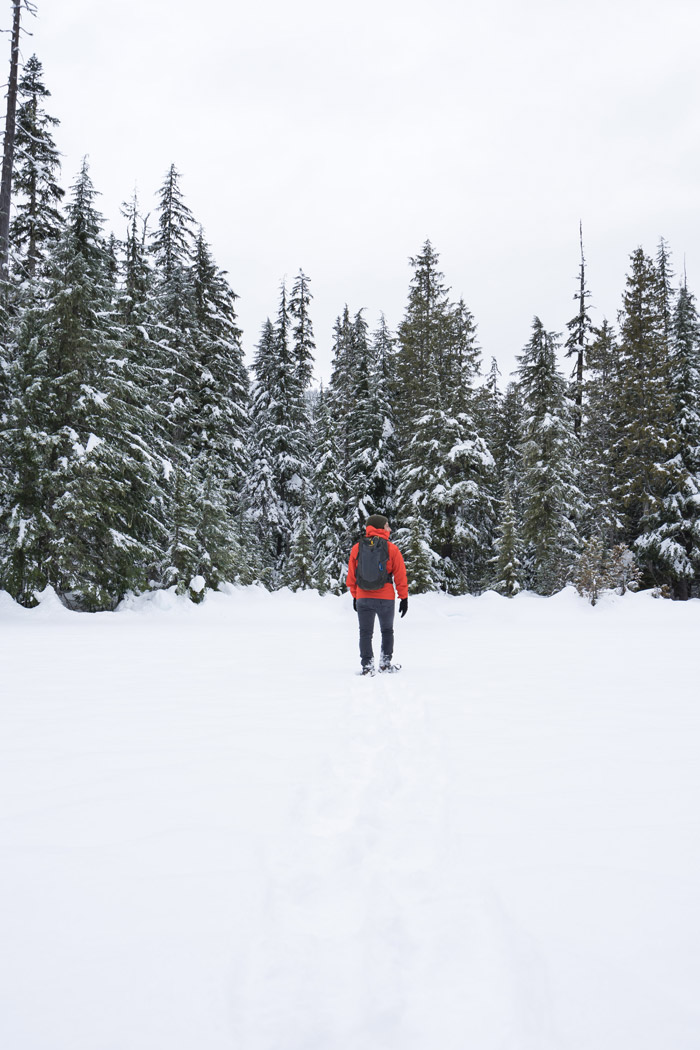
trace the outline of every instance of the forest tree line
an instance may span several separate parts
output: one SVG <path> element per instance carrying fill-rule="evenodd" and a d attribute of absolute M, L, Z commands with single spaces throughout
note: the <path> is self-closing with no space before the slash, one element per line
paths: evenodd
<path fill-rule="evenodd" d="M 332 334 L 332 374 L 327 387 L 315 387 L 311 282 L 301 269 L 262 326 L 251 370 L 245 364 L 234 294 L 184 199 L 178 170 L 171 166 L 160 188 L 154 220 L 147 222 L 135 197 L 125 204 L 123 237 L 106 232 L 86 163 L 65 193 L 41 63 L 32 55 L 19 76 L 8 266 L 2 288 L 0 363 L 0 586 L 27 607 L 50 585 L 70 608 L 113 609 L 127 592 L 172 587 L 196 600 L 225 581 L 342 592 L 350 547 L 371 513 L 386 513 L 407 563 L 412 592 L 477 593 L 491 587 L 509 596 L 527 588 L 547 596 L 572 581 L 594 598 L 601 586 L 652 586 L 677 599 L 700 595 L 700 325 L 692 291 L 674 279 L 668 245 L 662 240 L 652 258 L 641 247 L 632 252 L 617 323 L 593 324 L 583 249 L 568 330 L 560 337 L 535 318 L 510 381 L 503 386 L 494 360 L 484 369 L 474 318 L 464 300 L 451 299 L 435 248 L 427 241 L 414 258 L 404 317 L 393 332 L 383 317 L 372 329 L 362 310 L 341 309 Z"/>

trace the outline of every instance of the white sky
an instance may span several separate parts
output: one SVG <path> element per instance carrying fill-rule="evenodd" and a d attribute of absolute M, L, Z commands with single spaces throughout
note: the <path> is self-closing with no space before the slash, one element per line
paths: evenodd
<path fill-rule="evenodd" d="M 341 5 L 328 0 L 251 0 L 246 6 L 223 0 L 198 5 L 186 0 L 38 0 L 38 19 L 25 18 L 24 58 L 35 51 L 44 65 L 50 112 L 62 121 L 55 137 L 64 155 L 63 183 L 71 184 L 85 153 L 110 227 L 120 234 L 119 207 L 136 186 L 147 209 L 171 162 L 181 170 L 184 195 L 236 290 L 246 349 L 251 352 L 266 316 L 276 312 L 280 281 L 303 268 L 312 280 L 318 375 L 328 378 L 332 324 L 346 301 L 353 312 L 364 306 L 372 328 L 382 310 L 393 328 L 403 315 L 411 272 L 407 261 L 430 236 L 455 299 L 462 295 L 475 316 L 486 365 L 493 354 L 506 375 L 528 337 L 535 313 L 550 330 L 562 331 L 575 310 L 579 219 L 583 220 L 589 284 L 597 320 L 616 319 L 630 253 L 640 244 L 653 254 L 661 234 L 669 240 L 678 272 L 686 255 L 689 285 L 700 295 L 700 103 L 697 73 L 700 7 L 696 0 L 587 0 L 504 0 L 476 5 L 460 0 L 359 0 Z"/>

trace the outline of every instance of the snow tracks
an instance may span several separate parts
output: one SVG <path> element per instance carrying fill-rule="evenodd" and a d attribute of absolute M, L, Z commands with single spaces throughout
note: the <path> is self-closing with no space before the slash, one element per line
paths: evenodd
<path fill-rule="evenodd" d="M 322 773 L 301 789 L 291 806 L 289 836 L 270 847 L 271 873 L 260 940 L 252 954 L 248 985 L 238 1004 L 247 1019 L 241 1045 L 267 1047 L 397 1047 L 412 991 L 409 974 L 416 945 L 410 918 L 429 894 L 439 855 L 445 786 L 424 702 L 411 688 L 407 675 L 352 679 L 346 699 L 339 698 L 340 745 L 328 756 Z"/>

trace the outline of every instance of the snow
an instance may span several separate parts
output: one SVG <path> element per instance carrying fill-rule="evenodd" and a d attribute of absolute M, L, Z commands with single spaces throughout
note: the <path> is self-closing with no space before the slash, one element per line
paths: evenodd
<path fill-rule="evenodd" d="M 103 439 L 93 433 L 90 433 L 85 449 L 86 454 L 89 454 L 91 452 L 103 442 Z"/>
<path fill-rule="evenodd" d="M 0 1045 L 17 1050 L 192 1050 L 585 1050 L 697 1050 L 700 1027 L 700 763 L 697 639 L 700 631 L 700 602 L 672 603 L 643 594 L 604 598 L 594 609 L 569 589 L 549 600 L 525 593 L 510 601 L 490 592 L 479 598 L 411 597 L 408 616 L 396 622 L 398 676 L 357 677 L 356 624 L 349 597 L 230 588 L 195 605 L 169 591 L 127 600 L 116 614 L 69 613 L 48 589 L 36 610 L 24 610 L 0 594 L 0 854 Z"/>

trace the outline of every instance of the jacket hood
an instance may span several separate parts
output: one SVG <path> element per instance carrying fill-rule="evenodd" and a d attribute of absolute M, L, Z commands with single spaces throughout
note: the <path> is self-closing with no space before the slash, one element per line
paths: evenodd
<path fill-rule="evenodd" d="M 377 536 L 385 538 L 388 541 L 390 537 L 391 530 L 389 527 L 382 529 L 378 529 L 373 526 L 366 526 L 365 532 L 366 536 Z"/>

